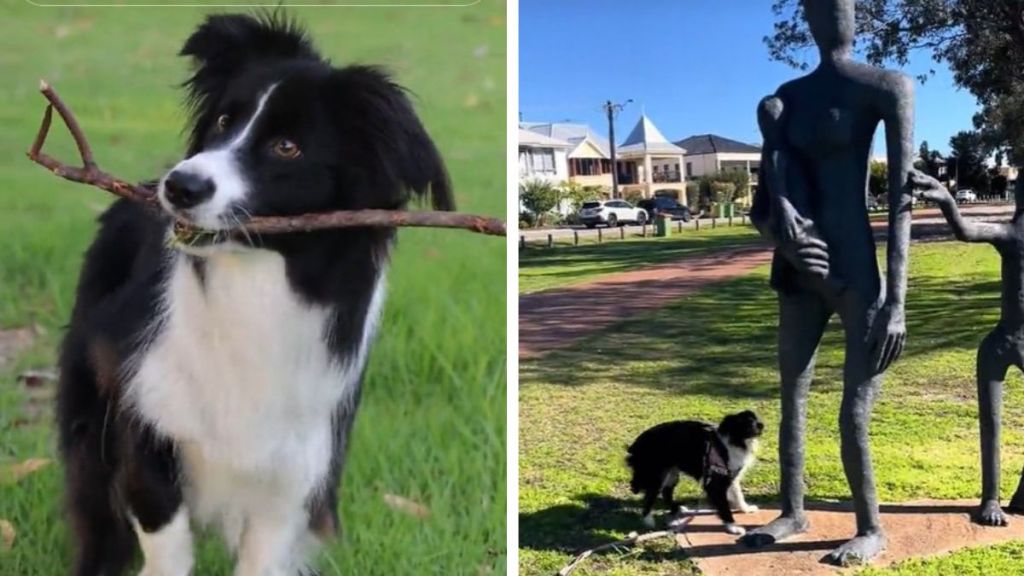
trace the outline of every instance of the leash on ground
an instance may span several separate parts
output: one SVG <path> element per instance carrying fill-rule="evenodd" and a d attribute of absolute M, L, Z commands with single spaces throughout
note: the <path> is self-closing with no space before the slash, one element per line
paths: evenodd
<path fill-rule="evenodd" d="M 681 533 L 685 533 L 687 527 L 700 512 L 699 510 L 688 512 L 685 518 L 672 525 L 666 530 L 643 533 L 630 532 L 625 539 L 605 544 L 583 551 L 575 557 L 573 561 L 558 571 L 557 576 L 568 576 L 582 563 L 593 554 L 610 549 L 624 547 L 632 547 L 650 541 L 668 537 L 673 537 Z"/>
<path fill-rule="evenodd" d="M 40 81 L 40 92 L 48 102 L 38 133 L 27 155 L 34 162 L 67 180 L 100 188 L 121 197 L 154 208 L 157 204 L 155 183 L 133 184 L 101 170 L 94 158 L 91 147 L 76 117 L 48 83 Z M 302 232 L 349 227 L 400 227 L 405 226 L 460 229 L 487 235 L 506 236 L 506 225 L 502 219 L 485 216 L 444 211 L 353 210 L 304 214 L 296 216 L 258 216 L 249 218 L 233 230 L 243 233 L 269 234 Z M 71 166 L 42 152 L 50 127 L 55 109 L 68 129 L 77 148 L 82 162 L 82 167 Z M 190 223 L 179 221 L 180 226 L 191 227 Z"/>

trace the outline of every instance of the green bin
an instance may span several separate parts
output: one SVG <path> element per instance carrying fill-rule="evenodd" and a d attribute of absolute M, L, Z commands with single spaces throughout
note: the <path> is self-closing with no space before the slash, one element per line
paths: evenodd
<path fill-rule="evenodd" d="M 671 216 L 662 214 L 655 218 L 655 235 L 658 237 L 668 237 L 671 233 Z"/>
<path fill-rule="evenodd" d="M 723 219 L 730 218 L 734 217 L 734 203 L 728 202 L 730 203 L 722 203 L 717 206 L 718 217 Z"/>

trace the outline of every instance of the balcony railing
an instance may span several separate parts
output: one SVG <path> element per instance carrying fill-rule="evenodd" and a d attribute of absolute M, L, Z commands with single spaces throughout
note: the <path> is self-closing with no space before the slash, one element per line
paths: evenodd
<path fill-rule="evenodd" d="M 652 173 L 652 179 L 654 183 L 678 183 L 682 182 L 681 172 L 677 171 L 656 171 Z"/>

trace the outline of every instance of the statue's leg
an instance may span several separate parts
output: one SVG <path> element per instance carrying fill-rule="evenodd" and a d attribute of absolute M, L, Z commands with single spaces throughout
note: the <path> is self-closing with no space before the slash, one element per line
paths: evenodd
<path fill-rule="evenodd" d="M 1022 470 L 1017 489 L 1008 504 L 1006 509 L 1010 512 L 1018 514 L 1024 514 L 1024 470 Z M 1016 356 L 1015 363 L 1018 368 L 1024 371 L 1024 342 L 1018 342 L 1015 352 Z M 1020 189 L 1024 190 L 1024 186 Z"/>
<path fill-rule="evenodd" d="M 979 414 L 982 479 L 982 493 L 981 502 L 973 518 L 976 523 L 991 526 L 1005 526 L 1008 522 L 999 504 L 1001 416 L 1003 384 L 1011 360 L 1009 352 L 1016 346 L 1004 331 L 997 327 L 984 338 L 978 349 L 976 367 Z"/>
<path fill-rule="evenodd" d="M 868 430 L 874 399 L 882 380 L 881 375 L 875 375 L 871 366 L 867 340 L 871 324 L 880 303 L 865 304 L 865 299 L 853 291 L 845 295 L 840 309 L 846 340 L 846 355 L 844 363 L 844 391 L 840 411 L 841 455 L 845 473 L 852 494 L 857 526 L 857 535 L 827 555 L 825 561 L 843 566 L 867 563 L 885 549 L 886 540 L 881 526 L 869 444 Z"/>
<path fill-rule="evenodd" d="M 741 541 L 749 546 L 758 547 L 765 546 L 807 530 L 808 525 L 804 511 L 804 481 L 803 483 L 807 395 L 812 378 L 817 348 L 832 311 L 822 298 L 811 292 L 792 295 L 779 295 L 779 338 L 778 347 L 781 382 L 781 417 L 779 433 L 779 452 L 781 483 L 780 503 L 781 515 L 768 524 L 748 532 Z"/>

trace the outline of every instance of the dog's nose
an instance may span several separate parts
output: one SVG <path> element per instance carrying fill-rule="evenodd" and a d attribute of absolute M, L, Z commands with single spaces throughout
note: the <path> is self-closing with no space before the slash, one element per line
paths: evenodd
<path fill-rule="evenodd" d="M 763 431 L 764 427 L 764 424 L 758 421 L 757 426 L 758 431 Z"/>
<path fill-rule="evenodd" d="M 164 182 L 167 200 L 176 207 L 185 209 L 193 207 L 207 200 L 213 196 L 215 189 L 212 179 L 186 172 L 176 170 L 168 174 Z"/>

